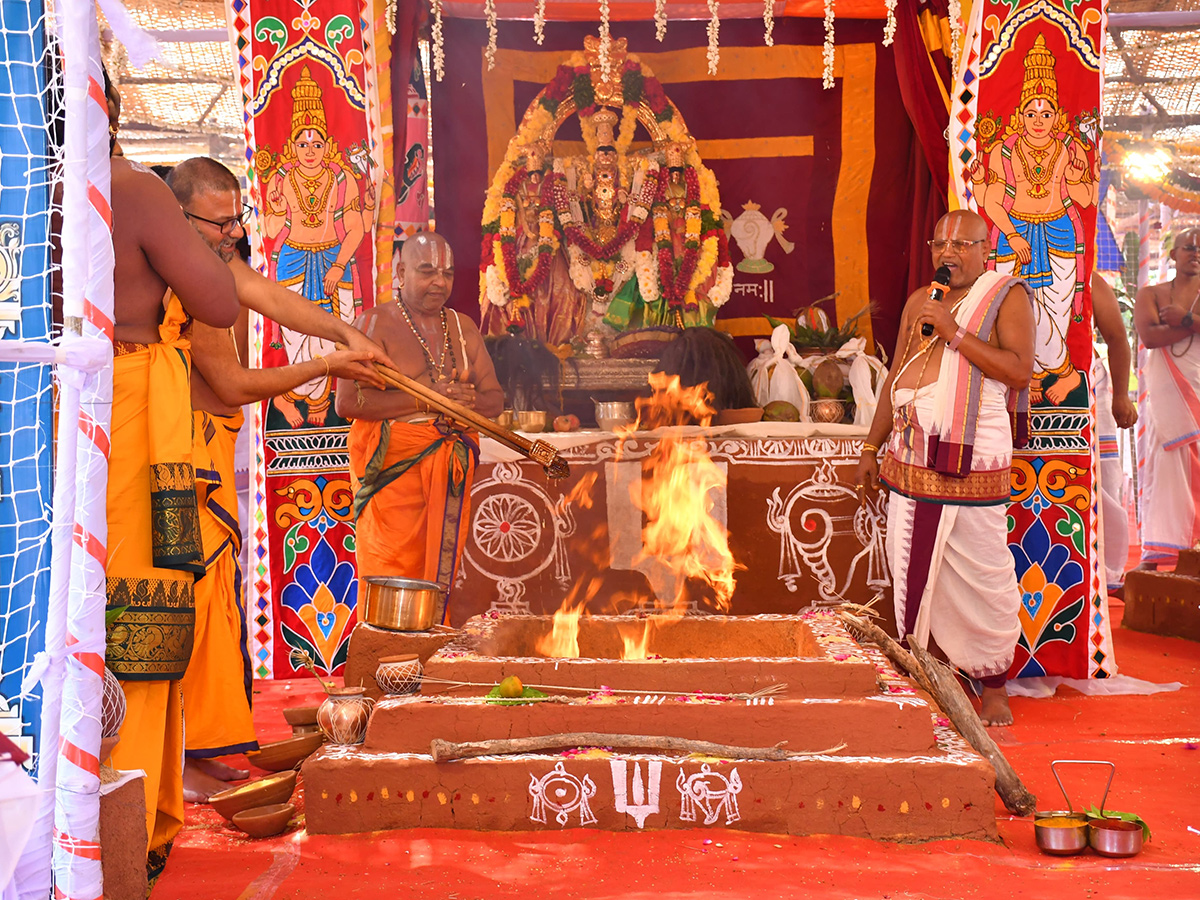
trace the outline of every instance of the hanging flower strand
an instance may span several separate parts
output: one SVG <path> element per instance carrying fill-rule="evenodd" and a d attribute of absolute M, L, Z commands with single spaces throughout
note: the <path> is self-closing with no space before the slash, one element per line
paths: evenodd
<path fill-rule="evenodd" d="M 835 15 L 834 8 L 835 0 L 824 0 L 824 16 L 825 38 L 823 49 L 823 89 L 831 89 L 835 86 L 834 75 L 834 62 L 835 58 L 834 39 L 834 23 Z"/>
<path fill-rule="evenodd" d="M 495 0 L 485 0 L 485 15 L 488 32 L 488 42 L 485 54 L 488 72 L 495 68 L 495 58 L 497 50 L 497 39 L 498 35 L 497 22 L 497 15 L 495 5 Z"/>
<path fill-rule="evenodd" d="M 540 47 L 543 43 L 544 39 L 545 12 L 546 0 L 537 0 L 533 21 L 535 36 L 535 41 Z"/>
<path fill-rule="evenodd" d="M 432 42 L 432 59 L 436 80 L 441 83 L 445 75 L 444 62 L 445 58 L 443 34 L 442 5 L 441 0 L 432 0 L 433 16 L 433 22 L 431 30 Z"/>
<path fill-rule="evenodd" d="M 610 11 L 609 0 L 600 0 L 599 55 L 599 62 L 603 81 L 608 82 L 611 74 L 611 52 Z"/>
<path fill-rule="evenodd" d="M 961 22 L 961 0 L 949 0 L 948 9 L 948 16 L 950 21 L 951 43 L 951 71 L 952 75 L 957 72 L 959 63 L 962 31 Z"/>
<path fill-rule="evenodd" d="M 765 29 L 764 38 L 764 42 L 766 46 L 770 47 L 774 46 L 773 34 L 774 22 L 774 16 L 773 12 L 774 0 L 764 0 L 764 5 L 763 20 Z"/>
<path fill-rule="evenodd" d="M 708 0 L 707 5 L 712 17 L 707 25 L 708 47 L 707 52 L 708 66 L 708 74 L 713 75 L 717 74 L 720 55 L 719 48 L 719 0 Z"/>
<path fill-rule="evenodd" d="M 885 0 L 885 5 L 887 12 L 887 18 L 885 23 L 884 34 L 882 44 L 884 47 L 893 45 L 897 24 L 895 12 L 898 4 L 898 0 Z"/>
<path fill-rule="evenodd" d="M 667 29 L 667 21 L 666 0 L 655 0 L 655 6 L 654 19 L 656 31 L 656 40 L 661 43 L 664 40 Z"/>

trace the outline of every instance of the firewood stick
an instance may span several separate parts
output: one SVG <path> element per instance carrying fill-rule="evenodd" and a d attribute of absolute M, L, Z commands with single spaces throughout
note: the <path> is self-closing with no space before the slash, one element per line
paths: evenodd
<path fill-rule="evenodd" d="M 878 626 L 868 620 L 853 615 L 844 611 L 839 611 L 840 616 L 845 624 L 853 631 L 859 632 L 863 637 L 876 645 L 900 671 L 908 675 L 916 681 L 921 689 L 933 696 L 934 691 L 914 657 Z"/>
<path fill-rule="evenodd" d="M 781 760 L 834 753 L 844 748 L 844 744 L 821 751 L 790 751 L 785 749 L 782 742 L 772 747 L 744 747 L 666 736 L 578 732 L 510 739 L 500 739 L 461 743 L 434 739 L 431 743 L 431 755 L 436 763 L 487 756 L 539 752 L 545 750 L 579 747 L 607 747 L 688 752 L 728 759 L 757 760 Z"/>
<path fill-rule="evenodd" d="M 1007 808 L 1016 815 L 1030 815 L 1036 810 L 1036 798 L 1025 786 L 985 728 L 965 692 L 955 676 L 946 666 L 940 664 L 910 636 L 908 641 L 918 665 L 933 689 L 931 694 L 955 727 L 972 746 L 993 765 L 996 776 L 995 789 Z"/>
<path fill-rule="evenodd" d="M 410 395 L 442 413 L 462 423 L 475 428 L 543 466 L 553 478 L 565 478 L 569 473 L 567 463 L 559 457 L 556 450 L 545 441 L 530 441 L 500 427 L 486 417 L 444 396 L 416 380 L 377 361 L 372 361 L 374 368 L 385 383 Z M 337 344 L 337 349 L 346 349 L 345 345 Z"/>

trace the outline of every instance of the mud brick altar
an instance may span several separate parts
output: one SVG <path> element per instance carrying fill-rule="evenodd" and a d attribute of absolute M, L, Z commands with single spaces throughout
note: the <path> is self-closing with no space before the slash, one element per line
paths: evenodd
<path fill-rule="evenodd" d="M 1185 550 L 1180 552 L 1178 563 L 1174 572 L 1162 572 L 1135 570 L 1127 573 L 1125 583 L 1125 611 L 1122 623 L 1124 627 L 1146 632 L 1200 641 L 1200 550 Z"/>
<path fill-rule="evenodd" d="M 552 628 L 548 616 L 477 617 L 426 662 L 423 694 L 383 699 L 373 710 L 364 745 L 324 747 L 305 762 L 307 826 L 311 833 L 345 833 L 393 828 L 452 827 L 485 830 L 532 830 L 589 827 L 611 830 L 718 827 L 793 834 L 834 833 L 893 840 L 925 840 L 944 837 L 995 839 L 993 769 L 954 732 L 932 702 L 896 673 L 876 649 L 859 647 L 829 610 L 811 609 L 798 616 L 688 617 L 673 624 L 636 616 L 584 618 L 580 621 L 579 658 L 555 659 L 534 655 L 536 640 Z M 789 750 L 824 752 L 780 761 L 740 760 L 596 749 L 486 757 L 434 763 L 429 744 L 435 738 L 460 742 L 533 736 L 577 730 L 665 736 L 767 747 L 784 740 Z M 555 701 L 509 706 L 487 703 L 481 687 L 455 687 L 444 682 L 489 682 L 514 673 L 526 684 L 576 685 L 592 691 L 555 691 Z M 645 631 L 647 659 L 620 660 L 621 636 Z M 786 684 L 770 696 L 728 697 Z"/>
<path fill-rule="evenodd" d="M 640 560 L 642 516 L 630 497 L 641 490 L 642 465 L 657 444 L 656 432 L 637 432 L 620 446 L 616 435 L 600 431 L 539 435 L 557 446 L 572 470 L 569 480 L 554 482 L 536 465 L 485 438 L 472 492 L 472 519 L 462 562 L 449 604 L 452 625 L 484 612 L 549 614 L 558 608 L 574 583 L 607 568 L 645 581 L 664 603 L 673 600 L 677 584 L 664 566 L 652 560 Z M 760 423 L 719 428 L 683 430 L 706 439 L 710 456 L 727 473 L 727 489 L 714 499 L 714 515 L 728 527 L 730 548 L 740 566 L 731 613 L 793 613 L 804 607 L 848 600 L 863 603 L 891 590 L 883 539 L 887 513 L 879 498 L 860 508 L 852 483 L 865 429 L 842 425 Z M 595 477 L 590 506 L 572 495 L 581 481 Z"/>

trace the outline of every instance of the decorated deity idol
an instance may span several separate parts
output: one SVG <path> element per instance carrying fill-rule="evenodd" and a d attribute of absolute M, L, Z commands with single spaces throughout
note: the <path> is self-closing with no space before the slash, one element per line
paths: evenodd
<path fill-rule="evenodd" d="M 319 85 L 306 65 L 291 92 L 293 108 L 290 138 L 276 171 L 269 152 L 263 161 L 265 206 L 261 213 L 267 238 L 276 242 L 270 257 L 271 278 L 346 321 L 352 323 L 361 300 L 353 261 L 367 227 L 358 183 L 329 134 Z M 323 425 L 331 405 L 331 378 L 322 375 L 271 401 L 293 428 L 302 424 Z M 333 342 L 281 328 L 282 341 L 290 365 L 333 353 Z M 306 406 L 303 416 L 297 406 L 300 401 Z"/>
<path fill-rule="evenodd" d="M 514 323 L 531 325 L 538 337 L 551 343 L 578 341 L 601 321 L 617 331 L 659 324 L 708 325 L 731 292 L 732 276 L 715 177 L 700 158 L 682 117 L 650 70 L 618 40 L 610 43 L 607 69 L 600 64 L 598 39 L 588 37 L 583 52 L 569 57 L 527 110 L 489 189 L 482 218 L 485 237 L 481 262 L 481 304 L 486 330 L 495 335 Z M 572 114 L 578 118 L 586 149 L 584 155 L 549 157 L 556 131 Z M 533 225 L 521 212 L 532 207 L 530 148 L 537 145 L 533 160 L 549 159 L 537 191 L 537 241 L 528 237 Z M 649 134 L 653 147 L 635 152 L 631 147 L 639 125 Z M 544 266 L 521 263 L 520 252 L 536 243 L 538 260 L 549 257 Z M 568 278 L 562 281 L 553 275 L 559 257 L 566 259 Z"/>
<path fill-rule="evenodd" d="M 982 117 L 978 131 L 987 153 L 987 166 L 973 166 L 972 177 L 982 210 L 992 223 L 993 266 L 998 272 L 1023 276 L 1035 294 L 1036 354 L 1030 401 L 1060 406 L 1083 379 L 1069 358 L 1066 336 L 1072 316 L 1081 316 L 1084 284 L 1083 226 L 1078 209 L 1094 205 L 1098 197 L 1099 155 L 1089 162 L 1088 144 L 1072 126 L 1067 112 L 1060 107 L 1052 53 L 1039 33 L 1025 58 L 1025 70 L 1019 102 L 1006 130 L 999 134 L 998 118 Z"/>

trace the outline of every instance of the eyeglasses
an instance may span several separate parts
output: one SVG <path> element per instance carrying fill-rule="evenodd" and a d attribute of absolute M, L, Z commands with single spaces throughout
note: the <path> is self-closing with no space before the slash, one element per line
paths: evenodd
<path fill-rule="evenodd" d="M 984 239 L 971 241 L 959 240 L 946 241 L 944 240 L 931 240 L 927 241 L 927 245 L 935 252 L 941 252 L 949 246 L 956 251 L 961 253 L 966 251 L 976 244 L 984 243 Z"/>
<path fill-rule="evenodd" d="M 245 222 L 253 211 L 253 207 L 248 204 L 243 204 L 242 211 L 239 215 L 222 221 L 215 221 L 184 210 L 185 216 L 205 222 L 219 228 L 222 234 L 230 235 L 235 228 L 243 226 Z"/>

